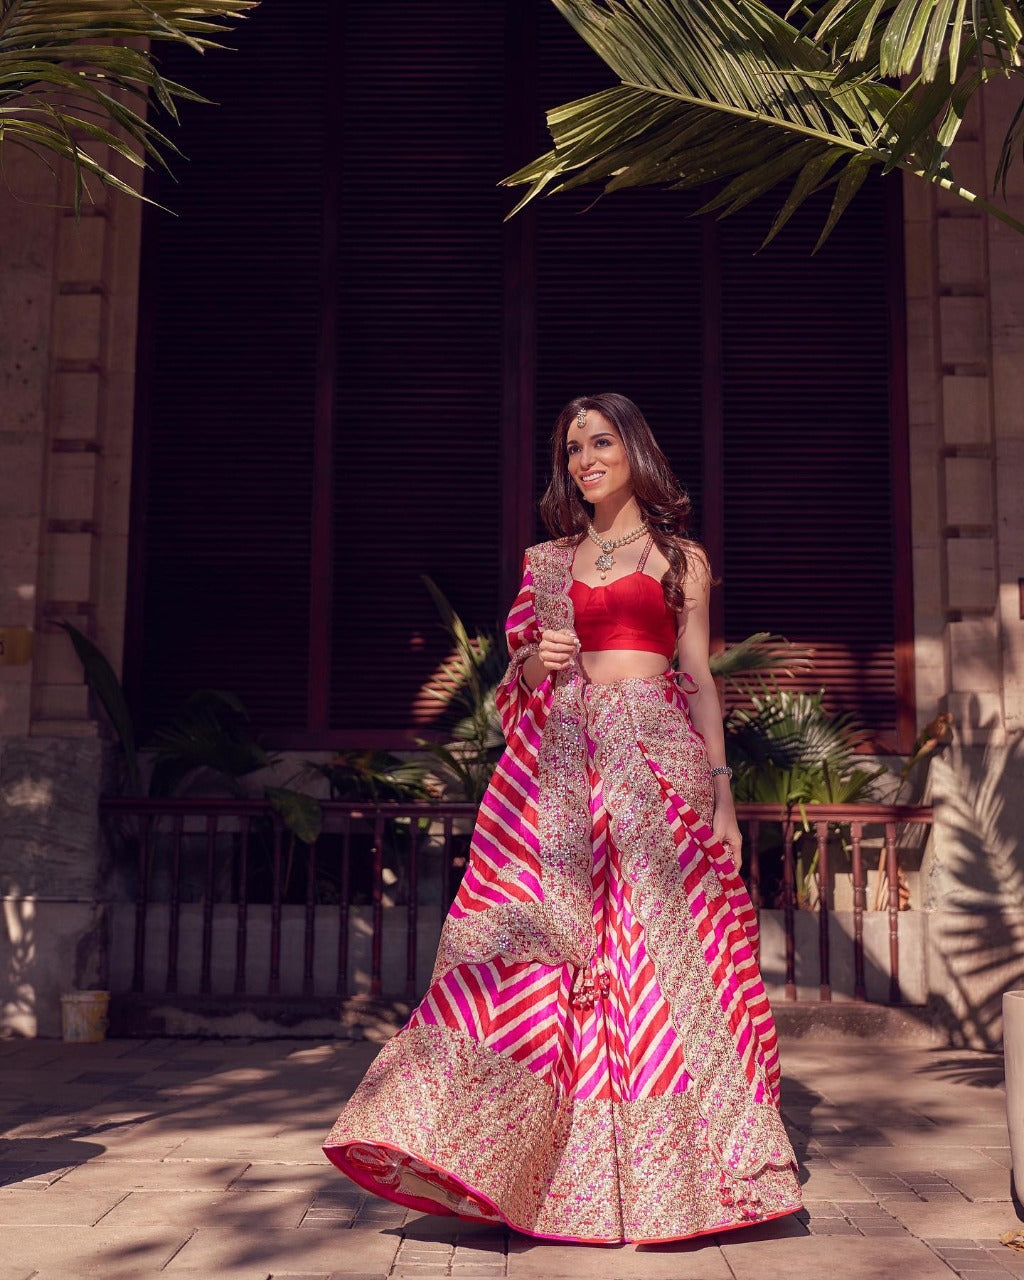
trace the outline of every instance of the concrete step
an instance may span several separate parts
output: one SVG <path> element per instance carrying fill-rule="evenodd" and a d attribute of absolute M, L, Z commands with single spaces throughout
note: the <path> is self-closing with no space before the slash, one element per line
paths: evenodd
<path fill-rule="evenodd" d="M 411 1012 L 412 1002 L 387 1000 L 248 996 L 159 996 L 119 993 L 112 996 L 110 1034 L 117 1037 L 200 1036 L 261 1038 L 368 1039 L 382 1042 L 401 1027 Z M 947 1047 L 955 1042 L 950 1029 L 934 1009 L 921 1006 L 884 1006 L 837 998 L 828 1003 L 815 1000 L 787 1001 L 781 993 L 769 993 L 779 1035 L 784 1039 L 863 1040 L 931 1047 Z"/>
<path fill-rule="evenodd" d="M 913 1045 L 920 1047 L 949 1047 L 953 1042 L 951 1029 L 936 1010 L 925 1006 L 886 1006 L 843 999 L 830 1001 L 790 1001 L 773 996 L 771 1002 L 780 1038 L 818 1040 L 864 1040 Z"/>

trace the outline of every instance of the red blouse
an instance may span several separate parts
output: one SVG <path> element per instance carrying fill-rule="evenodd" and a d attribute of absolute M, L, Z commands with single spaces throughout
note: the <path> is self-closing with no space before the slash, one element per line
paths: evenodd
<path fill-rule="evenodd" d="M 660 581 L 645 572 L 643 567 L 653 543 L 653 538 L 646 548 L 636 570 L 606 585 L 594 587 L 574 578 L 569 593 L 574 605 L 575 617 L 574 628 L 583 652 L 615 650 L 633 650 L 659 653 L 671 662 L 675 649 L 677 629 L 675 613 L 666 602 Z"/>

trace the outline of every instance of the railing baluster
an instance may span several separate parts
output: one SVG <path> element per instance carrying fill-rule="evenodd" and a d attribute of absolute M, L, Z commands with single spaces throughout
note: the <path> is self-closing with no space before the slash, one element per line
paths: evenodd
<path fill-rule="evenodd" d="M 441 898 L 442 910 L 446 912 L 450 909 L 452 900 L 451 887 L 451 870 L 453 830 L 453 819 L 451 813 L 446 813 L 443 819 L 443 845 Z"/>
<path fill-rule="evenodd" d="M 144 991 L 148 909 L 149 903 L 149 874 L 151 854 L 150 843 L 153 824 L 153 818 L 144 815 L 140 820 L 139 859 L 136 899 L 133 976 L 132 983 L 132 992 L 140 992 Z"/>
<path fill-rule="evenodd" d="M 414 814 L 409 818 L 410 840 L 408 878 L 407 928 L 406 998 L 410 1000 L 415 998 L 417 987 L 416 979 L 418 943 L 418 871 L 419 817 Z"/>
<path fill-rule="evenodd" d="M 180 918 L 180 876 L 183 817 L 181 813 L 175 813 L 172 826 L 172 856 L 169 909 L 167 973 L 165 987 L 166 993 L 173 994 L 177 992 L 179 936 Z"/>
<path fill-rule="evenodd" d="M 371 996 L 378 999 L 382 992 L 383 892 L 383 862 L 384 818 L 383 813 L 378 807 L 374 821 L 373 848 L 371 969 Z"/>
<path fill-rule="evenodd" d="M 304 931 L 304 954 L 303 995 L 312 996 L 314 985 L 315 917 L 316 850 L 316 840 L 308 846 L 307 876 Z"/>
<path fill-rule="evenodd" d="M 254 819 L 273 824 L 273 887 L 269 911 L 269 994 L 281 996 L 282 974 L 284 872 L 288 831 L 264 801 L 217 798 L 122 798 L 101 800 L 101 812 L 137 836 L 137 870 L 130 969 L 120 981 L 138 993 L 148 990 L 147 963 L 152 957 L 149 924 L 155 859 L 166 851 L 169 874 L 167 951 L 154 958 L 162 971 L 157 982 L 169 995 L 179 995 L 185 874 L 191 867 L 190 850 L 200 851 L 200 830 L 205 834 L 205 886 L 200 922 L 201 944 L 197 981 L 200 994 L 211 994 L 225 978 L 213 972 L 213 948 L 216 919 L 218 841 L 224 833 L 223 814 L 239 817 L 239 835 L 232 835 L 231 891 L 237 899 L 233 989 L 237 997 L 247 993 L 250 860 Z M 377 996 L 383 992 L 385 838 L 395 820 L 409 821 L 408 876 L 409 896 L 405 927 L 405 996 L 412 1001 L 418 993 L 419 897 L 425 818 L 443 842 L 439 880 L 443 909 L 450 907 L 454 880 L 455 825 L 475 816 L 472 805 L 327 801 L 323 804 L 333 832 L 340 826 L 342 838 L 338 907 L 337 994 L 343 999 L 348 993 L 353 828 L 357 822 L 374 831 L 370 988 Z M 867 861 L 863 834 L 868 826 L 885 828 L 883 867 L 888 879 L 889 1001 L 901 1000 L 899 941 L 900 881 L 898 835 L 903 823 L 930 825 L 933 816 L 926 806 L 810 805 L 806 814 L 815 825 L 818 868 L 820 995 L 825 1002 L 832 996 L 830 918 L 834 908 L 830 879 L 828 833 L 832 822 L 849 828 L 853 887 L 853 997 L 860 1002 L 866 1001 Z M 740 804 L 736 808 L 748 834 L 747 872 L 750 901 L 760 918 L 766 907 L 762 842 L 766 822 L 777 824 L 783 832 L 781 913 L 785 932 L 785 999 L 797 1000 L 796 927 L 799 921 L 796 876 L 797 824 L 770 805 Z M 288 979 L 307 996 L 317 993 L 316 891 L 319 850 L 310 848 L 305 895 L 302 976 Z M 195 816 L 203 820 L 193 842 L 187 826 Z M 166 841 L 160 823 L 169 818 Z M 260 919 L 266 919 L 267 907 L 259 907 Z"/>
<path fill-rule="evenodd" d="M 342 851 L 339 892 L 338 944 L 336 994 L 343 997 L 347 995 L 350 891 L 351 835 L 352 814 L 346 811 L 342 817 Z"/>
<path fill-rule="evenodd" d="M 794 823 L 788 819 L 784 824 L 783 870 L 783 907 L 785 942 L 785 998 L 794 1002 L 797 998 L 795 975 L 795 921 L 794 917 L 795 895 L 794 850 Z"/>
<path fill-rule="evenodd" d="M 248 909 L 248 870 L 250 819 L 247 815 L 241 818 L 240 863 L 238 881 L 238 898 L 236 924 L 236 957 L 234 990 L 236 994 L 244 994 L 246 989 L 247 935 Z"/>
<path fill-rule="evenodd" d="M 899 964 L 899 932 L 898 928 L 899 906 L 899 871 L 895 835 L 895 823 L 885 822 L 885 833 L 886 865 L 888 884 L 888 911 L 890 966 L 889 1003 L 897 1005 L 900 1001 Z"/>
<path fill-rule="evenodd" d="M 864 1002 L 866 998 L 864 940 L 863 935 L 863 917 L 866 906 L 866 895 L 861 843 L 864 825 L 860 822 L 854 821 L 850 825 L 852 862 L 854 931 L 853 947 L 854 961 L 854 1001 Z"/>
<path fill-rule="evenodd" d="M 819 821 L 815 823 L 818 861 L 817 877 L 818 881 L 819 913 L 819 999 L 824 1002 L 831 1002 L 831 996 L 829 934 L 829 913 L 828 892 L 829 886 L 828 863 L 828 822 Z"/>
<path fill-rule="evenodd" d="M 215 813 L 208 813 L 206 819 L 206 860 L 202 923 L 202 948 L 200 992 L 204 994 L 210 993 L 211 988 L 212 935 L 213 915 L 215 843 L 217 830 L 217 817 Z"/>
<path fill-rule="evenodd" d="M 279 816 L 275 813 L 273 817 L 272 892 L 270 932 L 270 957 L 268 987 L 268 994 L 277 995 L 280 991 L 281 923 L 281 873 L 283 826 Z"/>

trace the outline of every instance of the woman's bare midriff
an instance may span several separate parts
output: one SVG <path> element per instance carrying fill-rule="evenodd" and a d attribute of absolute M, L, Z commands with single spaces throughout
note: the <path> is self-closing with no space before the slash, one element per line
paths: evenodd
<path fill-rule="evenodd" d="M 594 683 L 609 683 L 630 678 L 646 678 L 660 675 L 668 669 L 669 663 L 660 655 L 648 651 L 628 650 L 581 651 L 578 657 L 585 675 Z"/>

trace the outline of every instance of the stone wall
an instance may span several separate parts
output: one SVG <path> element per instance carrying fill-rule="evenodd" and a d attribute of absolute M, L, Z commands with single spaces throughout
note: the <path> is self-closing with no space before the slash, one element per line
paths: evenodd
<path fill-rule="evenodd" d="M 78 221 L 68 206 L 71 192 L 26 152 L 7 146 L 3 155 L 7 189 L 0 190 L 0 476 L 0 629 L 19 638 L 15 664 L 0 665 L 0 885 L 5 923 L 0 942 L 0 1028 L 22 1034 L 58 1034 L 61 991 L 105 984 L 108 955 L 106 912 L 100 904 L 100 846 L 96 801 L 103 785 L 105 754 L 79 663 L 58 622 L 64 618 L 96 640 L 116 664 L 120 663 L 125 607 L 140 218 L 139 205 L 92 181 L 95 203 L 86 204 Z"/>
<path fill-rule="evenodd" d="M 956 743 L 931 769 L 931 797 L 936 806 L 935 833 L 925 868 L 924 908 L 934 911 L 932 997 L 962 1025 L 965 1043 L 995 1046 L 1001 1037 L 999 1002 L 1003 989 L 1024 985 L 1024 898 L 1024 827 L 1024 638 L 1019 587 L 1024 571 L 1024 237 L 961 200 L 909 180 L 905 185 L 908 357 L 914 569 L 915 643 L 918 724 L 927 724 L 939 710 L 952 713 Z M 1009 86 L 992 84 L 968 117 L 953 154 L 954 169 L 963 184 L 981 195 L 990 194 L 1000 141 L 1016 103 Z M 1007 191 L 1011 213 L 1024 220 L 1024 165 L 1013 167 Z"/>

